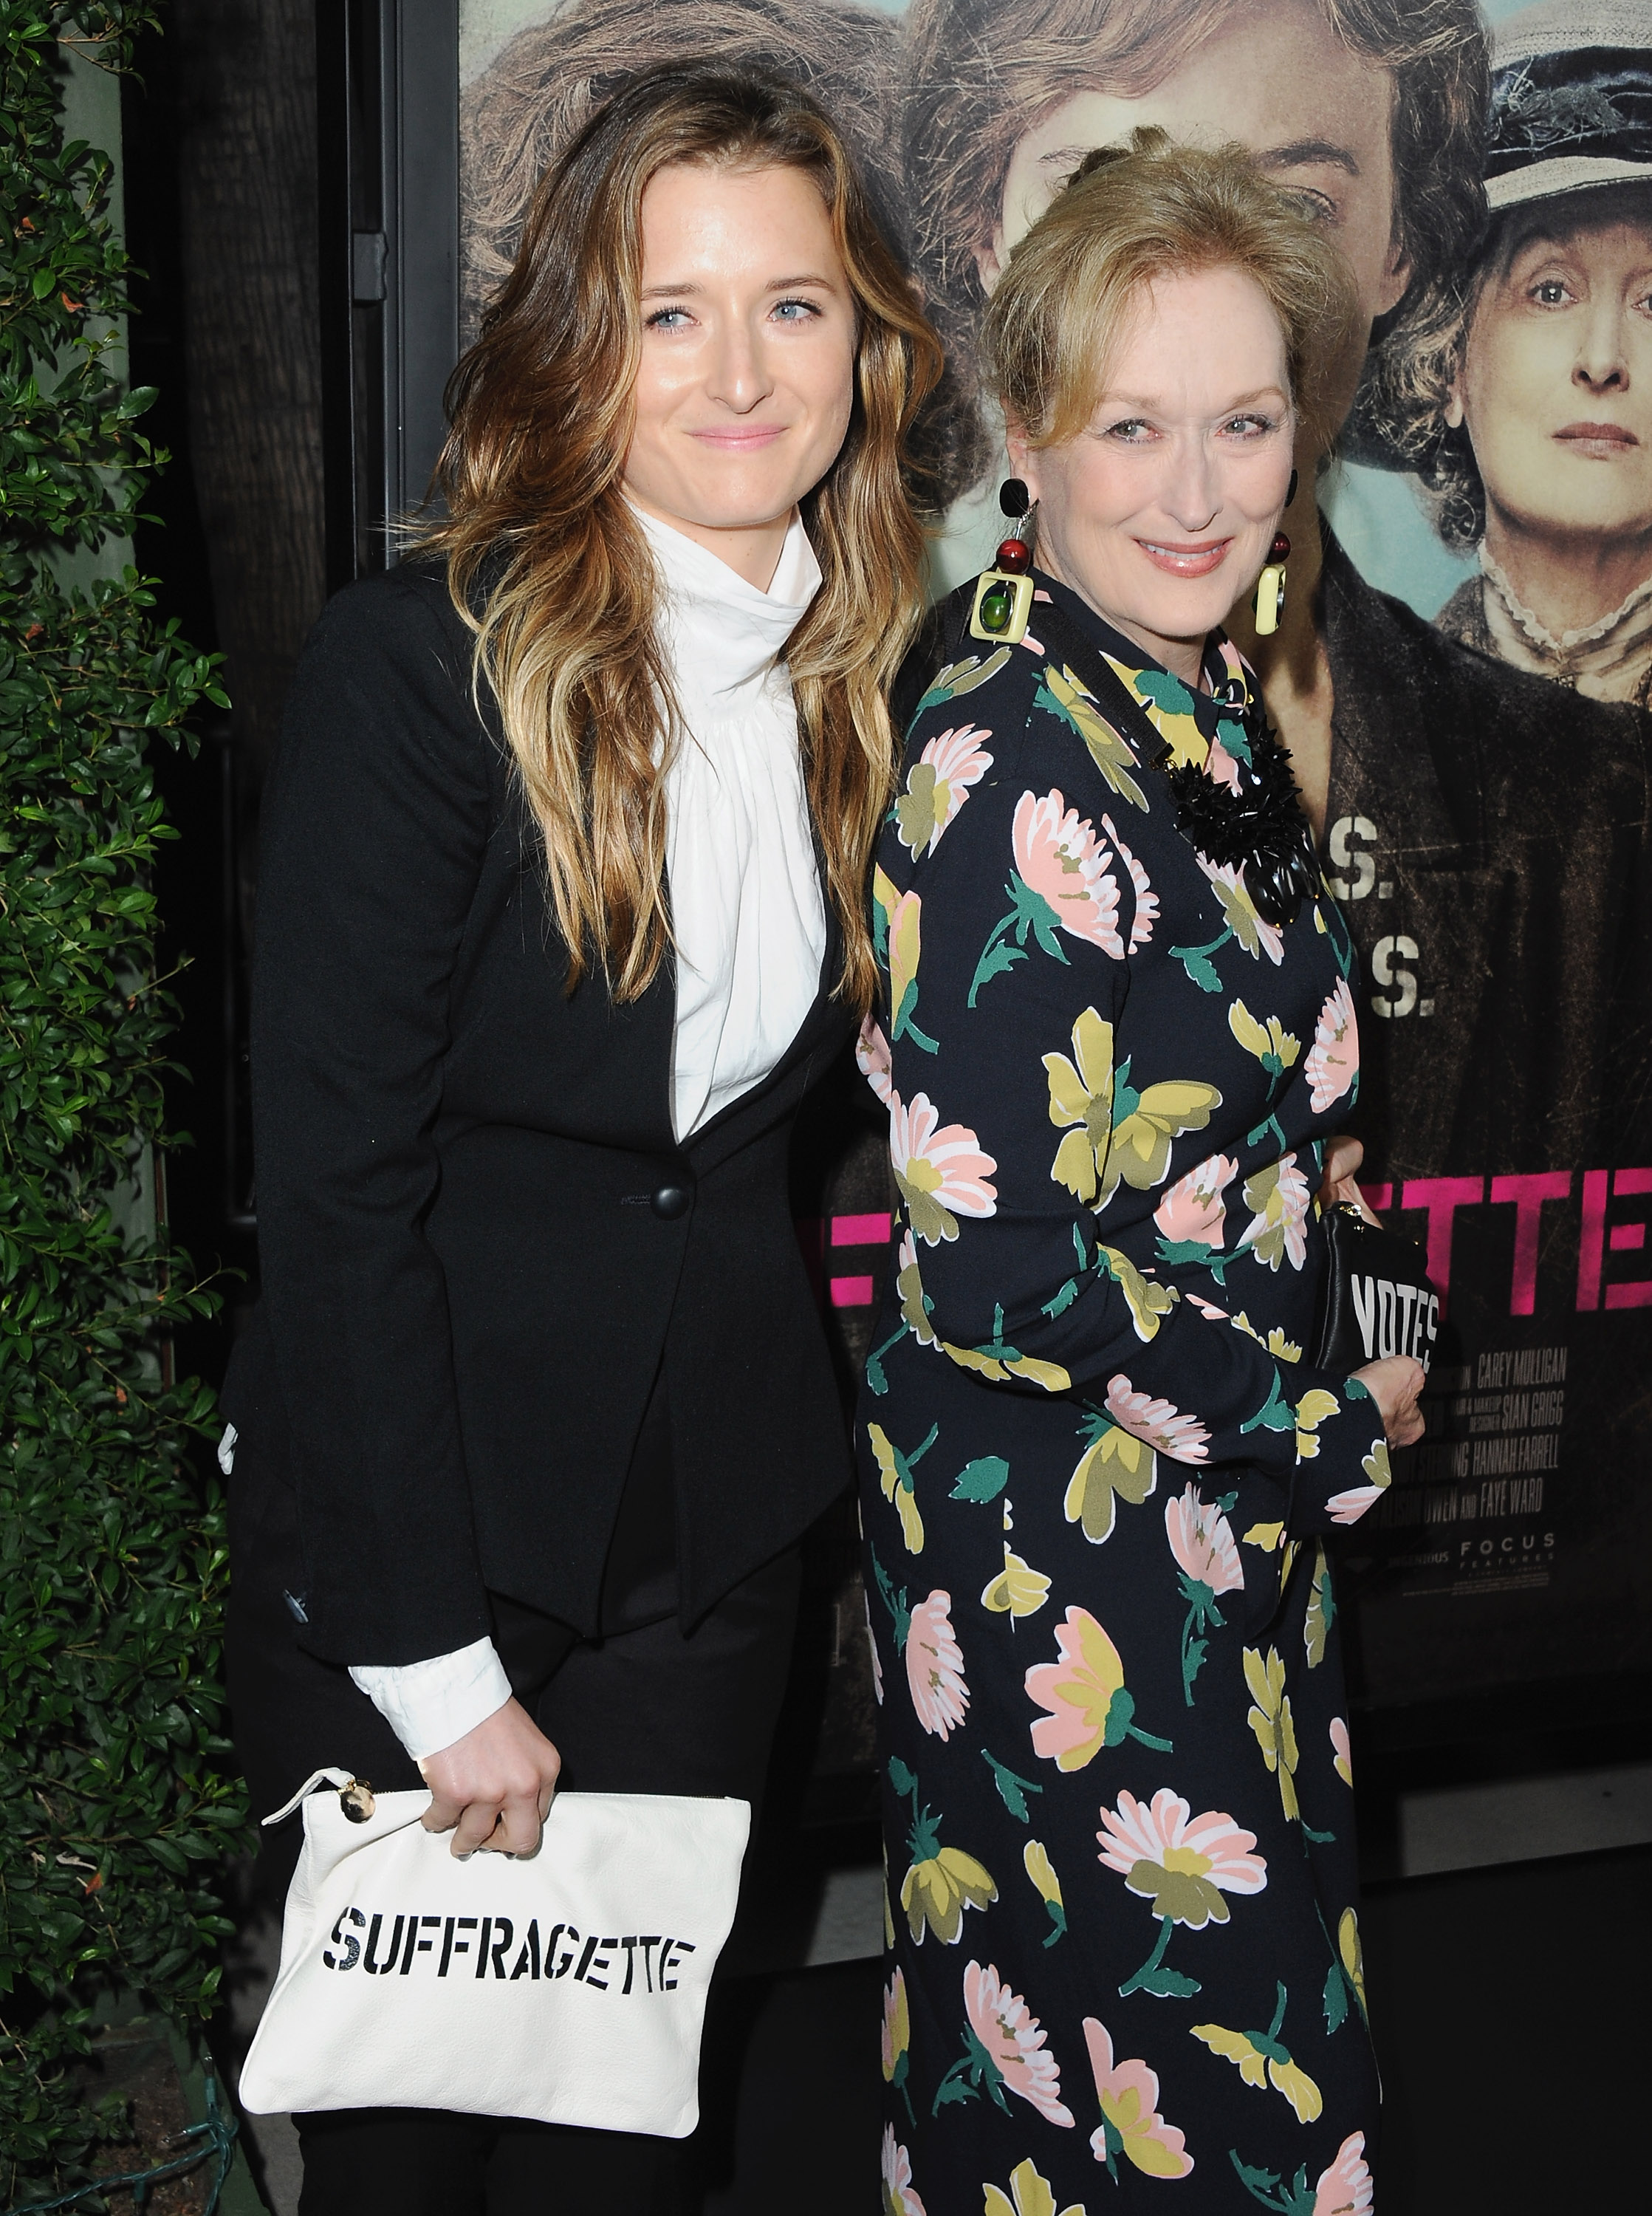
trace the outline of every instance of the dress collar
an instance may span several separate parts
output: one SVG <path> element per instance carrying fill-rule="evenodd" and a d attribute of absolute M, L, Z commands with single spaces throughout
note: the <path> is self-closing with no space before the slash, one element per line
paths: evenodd
<path fill-rule="evenodd" d="M 799 515 L 793 517 L 769 591 L 758 590 L 697 542 L 634 507 L 632 510 L 654 556 L 664 589 L 664 619 L 670 639 L 678 686 L 684 698 L 709 702 L 767 678 L 822 583 L 822 573 Z"/>
<path fill-rule="evenodd" d="M 1037 599 L 1046 599 L 1105 657 L 1166 742 L 1174 761 L 1205 765 L 1213 742 L 1237 740 L 1227 751 L 1244 753 L 1244 725 L 1253 706 L 1253 678 L 1238 651 L 1219 628 L 1207 635 L 1202 657 L 1205 688 L 1194 692 L 1109 623 L 1071 589 L 1040 571 L 1030 629 L 1037 630 Z"/>
<path fill-rule="evenodd" d="M 1635 699 L 1652 657 L 1652 577 L 1637 585 L 1618 608 L 1591 625 L 1553 634 L 1520 600 L 1507 573 L 1483 545 L 1480 550 L 1484 613 L 1495 652 L 1516 667 L 1571 685 L 1588 697 L 1604 700 Z"/>

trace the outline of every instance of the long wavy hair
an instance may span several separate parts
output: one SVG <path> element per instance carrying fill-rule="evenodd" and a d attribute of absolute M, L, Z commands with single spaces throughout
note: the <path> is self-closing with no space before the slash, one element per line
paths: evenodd
<path fill-rule="evenodd" d="M 450 433 L 436 474 L 446 514 L 417 535 L 423 547 L 445 556 L 451 599 L 476 636 L 475 681 L 494 692 L 529 806 L 542 831 L 550 898 L 568 951 L 568 990 L 595 968 L 617 1000 L 636 1000 L 655 979 L 671 938 L 666 880 L 666 772 L 682 732 L 657 624 L 660 587 L 653 558 L 623 489 L 641 347 L 642 200 L 651 177 L 667 165 L 801 170 L 820 189 L 858 315 L 855 390 L 847 434 L 832 466 L 801 505 L 824 582 L 786 648 L 808 800 L 845 952 L 836 992 L 869 1006 L 875 976 L 863 896 L 865 868 L 894 782 L 894 745 L 884 699 L 924 611 L 924 538 L 913 506 L 904 447 L 918 405 L 939 374 L 940 347 L 881 235 L 843 138 L 815 102 L 785 80 L 722 68 L 666 66 L 637 77 L 592 117 L 542 179 L 526 216 L 519 259 L 449 384 Z"/>

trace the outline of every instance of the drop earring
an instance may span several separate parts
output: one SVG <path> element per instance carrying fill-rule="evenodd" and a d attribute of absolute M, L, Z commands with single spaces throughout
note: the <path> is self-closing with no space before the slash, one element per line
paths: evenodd
<path fill-rule="evenodd" d="M 970 637 L 992 643 L 1009 645 L 1019 643 L 1025 634 L 1033 601 L 1031 531 L 1024 527 L 999 544 L 993 565 L 978 577 L 968 629 Z M 1004 515 L 1016 519 L 1027 517 L 1032 506 L 1024 481 L 1011 477 L 1000 489 L 999 503 Z"/>
<path fill-rule="evenodd" d="M 1260 574 L 1252 602 L 1256 634 L 1264 637 L 1276 632 L 1285 607 L 1287 577 L 1286 562 L 1291 550 L 1291 541 L 1283 531 L 1276 532 L 1271 545 L 1269 559 Z"/>

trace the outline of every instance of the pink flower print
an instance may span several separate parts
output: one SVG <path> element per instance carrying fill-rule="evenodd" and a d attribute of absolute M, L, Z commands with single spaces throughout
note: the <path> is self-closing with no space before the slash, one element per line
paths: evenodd
<path fill-rule="evenodd" d="M 1026 886 L 1042 898 L 1062 928 L 1121 960 L 1126 950 L 1117 928 L 1119 895 L 1118 882 L 1108 868 L 1108 849 L 1096 838 L 1090 822 L 1067 807 L 1059 789 L 1041 797 L 1026 791 L 1017 805 L 1011 829 L 1016 868 Z"/>
<path fill-rule="evenodd" d="M 887 1039 L 877 1022 L 869 1014 L 863 1020 L 855 1050 L 856 1060 L 861 1073 L 879 1101 L 889 1107 L 894 1100 L 891 1050 Z"/>
<path fill-rule="evenodd" d="M 896 804 L 897 836 L 918 858 L 933 853 L 942 834 L 958 814 L 973 787 L 992 765 L 992 757 L 980 744 L 992 734 L 968 724 L 943 731 L 929 741 L 906 777 L 906 789 Z"/>
<path fill-rule="evenodd" d="M 1159 902 L 1146 871 L 1119 834 L 1109 816 L 1102 815 L 1103 827 L 1114 841 L 1119 857 L 1131 877 L 1135 895 L 1135 910 L 1131 929 L 1130 947 L 1132 951 L 1151 940 L 1153 927 L 1159 916 Z"/>
<path fill-rule="evenodd" d="M 1193 1684 L 1206 1659 L 1210 1630 L 1225 1628 L 1225 1620 L 1217 1604 L 1221 1593 L 1244 1589 L 1244 1573 L 1237 1545 L 1226 1516 L 1203 1503 L 1195 1485 L 1189 1483 L 1183 1493 L 1167 1500 L 1165 1519 L 1170 1546 L 1179 1569 L 1182 1593 L 1188 1606 L 1180 1647 L 1185 1698 L 1189 1708 L 1194 1705 Z"/>
<path fill-rule="evenodd" d="M 1076 2120 L 1059 2098 L 1059 2070 L 1046 2045 L 1047 2034 L 1022 1997 L 1003 1984 L 994 1966 L 967 1965 L 963 1980 L 966 2014 L 973 2037 L 998 2083 L 1032 2104 L 1048 2122 L 1072 2128 Z"/>
<path fill-rule="evenodd" d="M 1213 1595 L 1244 1589 L 1244 1574 L 1237 1545 L 1226 1517 L 1201 1501 L 1196 1486 L 1190 1481 L 1183 1493 L 1167 1500 L 1165 1518 L 1169 1542 L 1178 1567 L 1187 1577 L 1206 1586 Z"/>
<path fill-rule="evenodd" d="M 1327 1511 L 1334 1523 L 1345 1526 L 1354 1524 L 1380 1499 L 1391 1481 L 1391 1468 L 1385 1440 L 1379 1438 L 1362 1459 L 1361 1467 L 1370 1482 L 1337 1493 L 1326 1502 Z"/>
<path fill-rule="evenodd" d="M 1121 2153 L 1144 2175 L 1163 2178 L 1185 2177 L 1195 2164 L 1186 2152 L 1183 2133 L 1165 2122 L 1157 2112 L 1159 2088 L 1156 2073 L 1141 2059 L 1115 2062 L 1112 2038 L 1097 2019 L 1086 2017 L 1083 2026 L 1103 2122 L 1090 2137 L 1093 2155 L 1117 2181 L 1116 2157 Z"/>
<path fill-rule="evenodd" d="M 1145 1807 L 1127 1790 L 1120 1792 L 1117 1811 L 1101 1808 L 1100 1862 L 1125 1878 L 1128 1890 L 1152 1901 L 1154 1915 L 1195 1930 L 1231 1920 L 1224 1893 L 1250 1897 L 1266 1889 L 1266 1860 L 1253 1852 L 1256 1837 L 1225 1813 L 1208 1811 L 1193 1819 L 1189 1803 L 1168 1788 L 1161 1788 Z"/>
<path fill-rule="evenodd" d="M 962 1724 L 970 1698 L 963 1674 L 963 1659 L 949 1619 L 950 1596 L 938 1589 L 912 1610 L 906 1651 L 907 1680 L 918 1720 L 924 1731 L 947 1740 L 952 1729 Z"/>
<path fill-rule="evenodd" d="M 1293 1152 L 1249 1176 L 1243 1189 L 1244 1202 L 1255 1212 L 1238 1244 L 1250 1246 L 1258 1259 L 1276 1272 L 1287 1258 L 1296 1271 L 1303 1267 L 1306 1253 L 1306 1226 L 1311 1199 L 1309 1184 Z"/>
<path fill-rule="evenodd" d="M 1358 2131 L 1343 2140 L 1335 2163 L 1319 2176 L 1311 2216 L 1371 2216 L 1373 2206 L 1373 2182 L 1364 2157 L 1365 2134 Z"/>
<path fill-rule="evenodd" d="M 1237 764 L 1218 737 L 1210 741 L 1204 773 L 1213 782 L 1230 790 L 1237 796 L 1240 791 L 1240 779 Z"/>
<path fill-rule="evenodd" d="M 1154 1214 L 1154 1222 L 1165 1240 L 1172 1244 L 1188 1242 L 1220 1249 L 1224 1240 L 1225 1210 L 1223 1194 L 1237 1173 L 1237 1160 L 1219 1154 L 1200 1163 L 1170 1187 Z"/>
<path fill-rule="evenodd" d="M 1184 1296 L 1207 1320 L 1231 1321 L 1230 1314 L 1210 1302 L 1196 1292 L 1189 1290 Z"/>
<path fill-rule="evenodd" d="M 1087 1765 L 1104 1746 L 1117 1746 L 1128 1736 L 1160 1752 L 1170 1751 L 1170 1743 L 1145 1733 L 1134 1721 L 1134 1698 L 1125 1688 L 1123 1661 L 1105 1628 L 1087 1610 L 1072 1605 L 1055 1633 L 1059 1660 L 1029 1667 L 1023 1684 L 1029 1699 L 1049 1713 L 1032 1722 L 1031 1735 L 1035 1755 L 1055 1761 L 1061 1772 L 1071 1772 Z"/>
<path fill-rule="evenodd" d="M 1329 1734 L 1333 1750 L 1334 1769 L 1345 1784 L 1352 1785 L 1350 1736 L 1346 1720 L 1339 1716 L 1330 1721 Z"/>
<path fill-rule="evenodd" d="M 958 1216 L 985 1218 L 996 1212 L 996 1188 L 987 1179 L 997 1167 L 996 1160 L 981 1150 L 975 1132 L 958 1124 L 941 1125 L 938 1111 L 922 1092 L 906 1106 L 893 1095 L 890 1103 L 890 1142 L 892 1160 L 912 1231 L 930 1246 L 958 1238 Z"/>
<path fill-rule="evenodd" d="M 1317 1019 L 1314 1041 L 1307 1054 L 1304 1070 L 1311 1086 L 1311 1103 L 1315 1114 L 1322 1113 L 1352 1088 L 1360 1069 L 1360 1053 L 1357 1018 L 1353 995 L 1347 980 L 1339 978 L 1325 1001 Z"/>
<path fill-rule="evenodd" d="M 893 2126 L 885 2126 L 881 2153 L 881 2216 L 926 2216 L 924 2203 L 912 2187 L 912 2170 L 907 2149 L 897 2142 Z"/>
<path fill-rule="evenodd" d="M 1210 1433 L 1194 1414 L 1179 1411 L 1167 1400 L 1135 1390 L 1129 1377 L 1121 1373 L 1109 1379 L 1106 1396 L 1107 1411 L 1121 1427 L 1170 1459 L 1185 1463 L 1200 1463 L 1207 1459 Z"/>

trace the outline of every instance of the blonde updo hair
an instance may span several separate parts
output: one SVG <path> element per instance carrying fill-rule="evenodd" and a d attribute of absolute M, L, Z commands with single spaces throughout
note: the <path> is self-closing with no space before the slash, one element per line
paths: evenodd
<path fill-rule="evenodd" d="M 1354 282 L 1338 250 L 1290 199 L 1262 175 L 1248 151 L 1236 144 L 1211 151 L 1176 143 L 1161 127 L 1137 127 L 1129 145 L 1092 151 L 1012 252 L 988 307 L 984 329 L 985 372 L 1010 423 L 1020 426 L 1035 449 L 1064 444 L 1084 431 L 1102 396 L 1114 357 L 1142 292 L 1161 278 L 1232 268 L 1254 280 L 1274 309 L 1284 337 L 1292 400 L 1311 434 L 1328 440 L 1337 410 L 1324 389 L 1329 371 L 1350 344 L 1359 317 Z"/>

